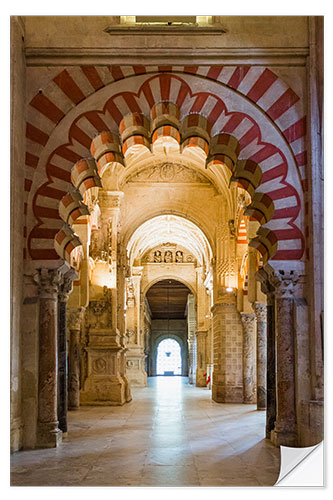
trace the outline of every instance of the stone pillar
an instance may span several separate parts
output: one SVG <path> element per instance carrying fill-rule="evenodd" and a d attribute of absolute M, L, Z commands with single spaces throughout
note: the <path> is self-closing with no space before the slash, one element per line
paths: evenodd
<path fill-rule="evenodd" d="M 70 308 L 68 312 L 69 346 L 69 366 L 68 389 L 68 410 L 78 410 L 80 406 L 80 337 L 81 323 L 84 312 L 83 306 L 78 308 Z"/>
<path fill-rule="evenodd" d="M 241 319 L 243 327 L 243 375 L 244 397 L 244 404 L 254 404 L 256 401 L 256 389 L 255 366 L 256 362 L 255 345 L 256 317 L 254 313 L 241 313 Z"/>
<path fill-rule="evenodd" d="M 253 305 L 257 321 L 257 378 L 257 410 L 265 410 L 267 403 L 267 385 L 266 381 L 267 367 L 267 308 L 265 303 L 255 302 Z"/>
<path fill-rule="evenodd" d="M 267 396 L 266 425 L 266 438 L 270 439 L 271 432 L 274 428 L 276 417 L 276 373 L 275 369 L 276 363 L 275 340 L 275 308 L 274 299 L 271 293 L 267 295 L 267 381 Z"/>
<path fill-rule="evenodd" d="M 196 339 L 195 335 L 196 327 L 195 299 L 193 295 L 189 293 L 187 303 L 187 316 L 188 338 L 189 365 L 189 384 L 195 384 L 196 374 Z"/>
<path fill-rule="evenodd" d="M 68 398 L 68 387 L 67 380 L 68 376 L 67 355 L 67 332 L 66 309 L 66 304 L 70 293 L 72 289 L 73 282 L 72 277 L 65 277 L 63 282 L 59 288 L 58 299 L 58 413 L 59 427 L 65 437 L 67 430 L 67 420 Z"/>
<path fill-rule="evenodd" d="M 143 298 L 141 292 L 141 287 L 142 267 L 132 267 L 132 277 L 127 279 L 127 299 L 126 322 L 127 351 L 126 354 L 126 376 L 131 386 L 143 387 L 147 386 L 147 374 L 145 370 L 145 360 L 146 356 L 144 350 L 144 321 L 141 317 L 144 313 L 141 301 Z"/>
<path fill-rule="evenodd" d="M 38 413 L 37 436 L 37 447 L 47 448 L 56 447 L 62 442 L 62 433 L 58 426 L 57 405 L 57 392 L 58 388 L 57 377 L 58 373 L 57 366 L 57 353 L 58 317 L 57 305 L 58 299 L 58 288 L 62 278 L 61 273 L 56 269 L 49 269 L 43 268 L 38 270 L 38 274 L 36 277 L 39 283 L 39 371 L 38 394 Z"/>
<path fill-rule="evenodd" d="M 196 381 L 196 387 L 206 387 L 206 378 L 205 374 L 207 369 L 207 353 L 206 355 L 207 347 L 207 331 L 197 331 L 196 334 L 197 358 Z"/>
<path fill-rule="evenodd" d="M 236 307 L 236 299 L 235 294 L 226 292 L 218 294 L 220 301 L 215 304 L 212 308 L 213 322 L 212 320 L 213 334 L 213 361 L 214 365 L 213 372 L 212 399 L 217 402 L 226 403 L 243 403 L 242 357 L 242 327 L 240 317 Z"/>
<path fill-rule="evenodd" d="M 298 280 L 298 275 L 293 271 L 286 271 L 282 270 L 270 275 L 270 280 L 275 289 L 274 293 L 276 309 L 276 374 L 277 396 L 277 411 L 275 427 L 271 435 L 271 439 L 276 446 L 295 446 L 297 442 L 295 391 L 295 376 L 294 331 L 294 298 L 295 286 Z"/>
<path fill-rule="evenodd" d="M 269 282 L 268 275 L 262 268 L 256 273 L 256 277 L 261 284 L 261 292 L 265 294 L 267 298 L 267 304 L 266 308 L 267 312 L 267 355 L 266 390 L 267 390 L 266 397 L 267 402 L 266 417 L 266 438 L 271 439 L 271 432 L 273 431 L 276 419 L 276 360 L 275 337 L 275 302 L 272 285 Z"/>

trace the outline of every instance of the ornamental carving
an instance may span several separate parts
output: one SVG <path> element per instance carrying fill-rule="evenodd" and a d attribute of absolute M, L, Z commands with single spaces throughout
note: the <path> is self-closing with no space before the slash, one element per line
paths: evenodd
<path fill-rule="evenodd" d="M 188 167 L 177 163 L 163 162 L 163 163 L 146 168 L 129 178 L 129 182 L 156 182 L 163 183 L 161 182 L 190 183 L 201 183 L 210 184 L 209 180 L 202 174 Z"/>
<path fill-rule="evenodd" d="M 80 331 L 82 321 L 84 316 L 85 308 L 81 307 L 77 308 L 68 308 L 67 311 L 67 322 L 68 328 L 71 332 L 71 330 Z"/>
<path fill-rule="evenodd" d="M 92 364 L 92 369 L 94 373 L 98 374 L 102 374 L 106 373 L 107 364 L 105 359 L 103 358 L 98 358 L 94 360 Z"/>
<path fill-rule="evenodd" d="M 274 271 L 274 270 L 268 274 L 268 278 L 270 283 L 274 289 L 274 294 L 276 298 L 293 298 L 299 278 L 298 274 L 293 270 L 287 271 L 283 270 Z"/>
<path fill-rule="evenodd" d="M 128 337 L 128 342 L 129 344 L 133 344 L 135 343 L 135 339 L 136 331 L 134 330 L 127 330 L 126 333 L 127 339 Z"/>
<path fill-rule="evenodd" d="M 247 331 L 255 328 L 255 323 L 256 315 L 253 313 L 241 313 L 241 319 L 244 329 Z"/>
<path fill-rule="evenodd" d="M 104 285 L 103 292 L 104 297 L 99 300 L 91 300 L 89 304 L 89 323 L 91 327 L 96 328 L 108 328 L 112 326 L 112 290 Z"/>
<path fill-rule="evenodd" d="M 267 322 L 267 307 L 265 303 L 262 303 L 256 302 L 253 304 L 253 308 L 258 322 Z"/>
<path fill-rule="evenodd" d="M 59 284 L 58 297 L 61 302 L 66 302 L 73 288 L 73 281 L 76 277 L 76 274 L 73 270 L 73 273 L 69 273 L 69 275 L 68 276 L 64 276 L 60 285 Z"/>
<path fill-rule="evenodd" d="M 63 276 L 57 269 L 53 270 L 44 268 L 40 268 L 34 276 L 34 281 L 38 284 L 39 290 L 39 294 L 40 298 L 56 299 L 58 294 L 60 285 L 63 281 Z"/>
<path fill-rule="evenodd" d="M 183 249 L 179 249 L 176 244 L 164 244 L 159 248 L 152 250 L 145 254 L 143 258 L 143 262 L 152 263 L 157 263 L 159 264 L 164 263 L 168 264 L 171 263 L 195 263 L 196 259 L 192 254 L 186 253 Z"/>

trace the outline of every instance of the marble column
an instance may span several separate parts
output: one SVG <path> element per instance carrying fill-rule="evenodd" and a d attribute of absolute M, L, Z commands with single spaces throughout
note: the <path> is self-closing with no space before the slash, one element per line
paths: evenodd
<path fill-rule="evenodd" d="M 266 425 L 266 438 L 270 439 L 271 435 L 271 432 L 274 428 L 276 417 L 276 373 L 275 368 L 276 364 L 275 341 L 275 313 L 274 298 L 272 293 L 268 293 L 267 296 L 267 380 L 266 378 L 267 386 L 267 396 Z"/>
<path fill-rule="evenodd" d="M 261 284 L 261 292 L 265 294 L 267 298 L 267 304 L 266 308 L 267 312 L 267 355 L 266 390 L 267 390 L 266 397 L 266 438 L 271 440 L 271 433 L 274 429 L 276 418 L 276 360 L 275 337 L 275 300 L 273 292 L 274 289 L 269 282 L 268 275 L 262 268 L 256 273 L 256 277 Z"/>
<path fill-rule="evenodd" d="M 256 362 L 255 345 L 256 317 L 254 313 L 241 313 L 241 318 L 243 329 L 243 374 L 244 396 L 244 404 L 254 404 L 256 401 L 256 389 L 255 366 Z"/>
<path fill-rule="evenodd" d="M 253 306 L 257 321 L 257 340 L 256 344 L 257 368 L 256 372 L 257 394 L 257 410 L 265 410 L 267 403 L 267 385 L 266 381 L 267 363 L 267 309 L 265 303 L 255 302 Z"/>
<path fill-rule="evenodd" d="M 298 275 L 293 271 L 286 271 L 282 270 L 275 273 L 269 278 L 275 289 L 274 293 L 275 297 L 276 312 L 276 377 L 277 399 L 277 411 L 275 427 L 271 435 L 271 439 L 276 446 L 297 446 L 296 419 L 295 388 L 295 372 L 294 333 L 294 296 Z"/>
<path fill-rule="evenodd" d="M 196 334 L 197 358 L 196 381 L 196 387 L 206 387 L 206 376 L 205 376 L 207 369 L 207 357 L 206 353 L 207 347 L 207 330 L 203 331 L 197 331 Z"/>
<path fill-rule="evenodd" d="M 43 268 L 38 270 L 38 275 L 37 279 L 39 286 L 39 371 L 38 394 L 38 413 L 37 436 L 37 447 L 47 448 L 56 447 L 62 442 L 62 433 L 58 426 L 57 405 L 57 392 L 58 388 L 57 377 L 58 372 L 57 367 L 57 354 L 58 314 L 57 308 L 58 296 L 58 288 L 62 278 L 60 272 L 56 269 L 49 269 Z"/>
<path fill-rule="evenodd" d="M 73 285 L 72 277 L 64 277 L 63 282 L 59 288 L 58 299 L 58 413 L 59 427 L 65 437 L 67 430 L 67 420 L 68 398 L 68 387 L 67 380 L 68 376 L 67 355 L 67 332 L 66 309 L 66 304 Z"/>
<path fill-rule="evenodd" d="M 68 387 L 68 410 L 78 410 L 80 406 L 80 336 L 81 324 L 84 312 L 83 306 L 78 308 L 72 308 L 68 309 L 68 318 L 69 340 L 69 364 Z"/>
<path fill-rule="evenodd" d="M 189 365 L 189 384 L 195 384 L 196 382 L 196 335 L 195 337 L 196 326 L 195 298 L 193 294 L 189 294 L 187 301 L 187 317 L 188 339 Z"/>

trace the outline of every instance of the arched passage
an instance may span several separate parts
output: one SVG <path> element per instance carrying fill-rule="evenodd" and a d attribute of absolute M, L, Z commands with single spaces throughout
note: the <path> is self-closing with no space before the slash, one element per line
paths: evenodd
<path fill-rule="evenodd" d="M 190 339 L 188 302 L 189 296 L 192 296 L 190 289 L 182 283 L 173 279 L 164 279 L 157 282 L 150 287 L 146 293 L 146 297 L 151 319 L 150 327 L 148 357 L 147 362 L 148 375 L 152 376 L 159 375 L 158 370 L 159 363 L 158 358 L 158 346 L 167 339 L 171 339 L 179 345 L 180 367 L 179 371 L 177 367 L 177 375 L 188 376 L 191 362 L 189 359 L 189 350 L 192 345 Z"/>

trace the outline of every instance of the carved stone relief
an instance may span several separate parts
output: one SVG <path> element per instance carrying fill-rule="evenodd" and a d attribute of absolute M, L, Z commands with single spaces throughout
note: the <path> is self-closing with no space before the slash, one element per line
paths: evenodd
<path fill-rule="evenodd" d="M 162 244 L 161 247 L 153 249 L 145 254 L 143 258 L 143 262 L 152 263 L 195 263 L 196 259 L 193 255 L 178 248 L 176 244 Z"/>
<path fill-rule="evenodd" d="M 209 184 L 209 180 L 205 176 L 198 172 L 181 164 L 168 162 L 164 162 L 158 165 L 154 165 L 142 170 L 130 177 L 129 182 L 156 182 L 193 183 L 202 183 Z"/>

